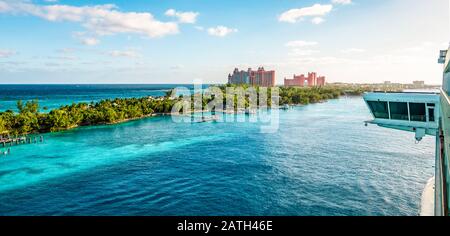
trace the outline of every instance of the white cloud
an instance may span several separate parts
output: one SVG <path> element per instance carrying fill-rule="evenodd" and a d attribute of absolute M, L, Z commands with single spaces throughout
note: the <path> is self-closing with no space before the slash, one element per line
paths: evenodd
<path fill-rule="evenodd" d="M 71 54 L 75 52 L 76 50 L 72 48 L 61 48 L 63 49 L 58 49 L 57 52 L 61 54 Z"/>
<path fill-rule="evenodd" d="M 309 56 L 321 52 L 317 50 L 306 49 L 300 48 L 294 48 L 289 54 L 289 56 L 297 57 L 302 56 Z"/>
<path fill-rule="evenodd" d="M 200 26 L 195 26 L 195 30 L 196 29 L 200 31 L 204 31 L 204 27 Z"/>
<path fill-rule="evenodd" d="M 323 5 L 319 4 L 315 4 L 314 6 L 294 9 L 291 9 L 285 12 L 280 15 L 279 20 L 281 22 L 295 23 L 302 20 L 306 17 L 322 17 L 326 15 L 332 11 L 333 7 L 331 4 Z"/>
<path fill-rule="evenodd" d="M 414 52 L 414 53 L 426 51 L 431 50 L 431 46 L 432 47 L 436 45 L 432 42 L 422 42 L 422 43 L 412 46 L 405 48 L 402 50 L 400 51 L 410 52 Z"/>
<path fill-rule="evenodd" d="M 326 20 L 324 18 L 320 17 L 316 17 L 311 20 L 312 23 L 317 25 L 322 23 Z"/>
<path fill-rule="evenodd" d="M 135 12 L 120 12 L 115 5 L 110 4 L 90 6 L 83 6 L 57 5 L 59 4 L 42 6 L 26 2 L 10 2 L 0 1 L 0 12 L 6 12 L 27 14 L 42 18 L 51 21 L 67 21 L 79 23 L 93 33 L 100 35 L 124 33 L 133 33 L 145 35 L 152 38 L 157 37 L 161 37 L 172 34 L 176 34 L 179 32 L 177 23 L 173 22 L 162 22 L 155 19 L 152 14 L 145 12 L 141 13 Z"/>
<path fill-rule="evenodd" d="M 345 5 L 352 4 L 352 0 L 332 0 L 333 5 L 334 4 L 338 4 Z"/>
<path fill-rule="evenodd" d="M 123 57 L 136 58 L 140 57 L 140 54 L 133 50 L 126 50 L 122 51 L 118 50 L 114 50 L 107 53 L 109 55 L 115 57 Z"/>
<path fill-rule="evenodd" d="M 180 70 L 185 68 L 185 66 L 181 64 L 177 65 L 174 65 L 170 67 L 170 69 L 175 70 Z"/>
<path fill-rule="evenodd" d="M 317 42 L 309 41 L 295 40 L 297 41 L 291 41 L 286 43 L 285 46 L 288 47 L 295 47 L 293 48 L 300 47 L 304 47 L 315 46 L 319 44 Z"/>
<path fill-rule="evenodd" d="M 11 9 L 8 3 L 1 1 L 0 2 L 0 12 L 6 12 L 11 11 Z"/>
<path fill-rule="evenodd" d="M 0 58 L 6 58 L 12 56 L 16 54 L 16 52 L 9 50 L 4 50 L 0 49 Z"/>
<path fill-rule="evenodd" d="M 64 55 L 62 56 L 49 56 L 48 59 L 54 59 L 59 61 L 63 60 L 68 61 L 73 61 L 78 59 L 78 57 L 70 55 Z"/>
<path fill-rule="evenodd" d="M 177 17 L 180 23 L 183 23 L 192 24 L 196 23 L 197 18 L 199 14 L 198 12 L 179 12 L 174 9 L 170 9 L 165 12 L 165 14 L 166 16 Z"/>
<path fill-rule="evenodd" d="M 309 56 L 313 54 L 319 53 L 319 51 L 310 49 L 308 48 L 319 45 L 317 44 L 319 43 L 312 41 L 307 41 L 298 40 L 294 41 L 286 42 L 285 46 L 289 48 L 290 48 L 290 52 L 288 54 L 289 56 L 294 57 L 300 57 Z"/>
<path fill-rule="evenodd" d="M 238 30 L 233 28 L 229 28 L 224 26 L 216 26 L 218 27 L 209 28 L 207 33 L 213 36 L 222 37 L 228 36 L 226 35 L 233 33 L 238 32 Z"/>
<path fill-rule="evenodd" d="M 98 44 L 101 42 L 98 39 L 90 37 L 86 37 L 88 38 L 84 38 L 80 39 L 82 44 L 89 46 L 93 46 Z"/>
<path fill-rule="evenodd" d="M 364 49 L 356 48 L 349 48 L 347 49 L 341 50 L 342 53 L 347 54 L 359 53 L 363 53 L 367 50 Z"/>

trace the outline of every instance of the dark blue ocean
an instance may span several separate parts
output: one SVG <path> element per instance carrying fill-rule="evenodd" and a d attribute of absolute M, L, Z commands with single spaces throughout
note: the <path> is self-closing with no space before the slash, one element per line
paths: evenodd
<path fill-rule="evenodd" d="M 434 138 L 428 137 L 418 144 L 414 144 L 414 134 L 371 126 L 365 127 L 363 122 L 370 119 L 370 114 L 361 97 L 345 97 L 319 104 L 314 104 L 279 112 L 280 124 L 276 133 L 260 133 L 261 123 L 244 122 L 222 123 L 174 123 L 170 117 L 157 117 L 111 126 L 87 127 L 60 133 L 46 134 L 44 143 L 12 147 L 11 156 L 0 156 L 0 215 L 233 215 L 418 215 L 421 193 L 428 179 L 433 176 L 434 154 Z M 157 95 L 168 89 L 171 85 L 53 86 L 0 86 L 0 106 L 9 109 L 16 99 L 28 99 L 39 98 L 48 108 L 74 102 L 96 100 L 106 98 Z"/>
<path fill-rule="evenodd" d="M 191 85 L 173 85 L 169 84 L 157 85 L 152 84 L 104 85 L 89 85 L 85 84 L 81 85 L 0 85 L 0 111 L 11 110 L 17 111 L 17 100 L 30 101 L 34 99 L 38 99 L 41 107 L 41 110 L 45 112 L 44 107 L 48 110 L 54 109 L 64 105 L 68 105 L 75 103 L 86 102 L 86 103 L 99 101 L 104 99 L 121 98 L 141 97 L 150 96 L 163 96 L 171 89 L 177 87 L 184 87 L 192 90 L 195 86 Z"/>

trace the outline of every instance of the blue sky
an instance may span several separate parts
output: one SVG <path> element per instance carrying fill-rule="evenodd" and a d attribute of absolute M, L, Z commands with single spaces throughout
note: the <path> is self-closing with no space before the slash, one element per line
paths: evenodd
<path fill-rule="evenodd" d="M 79 0 L 0 0 L 0 83 L 190 83 L 199 79 L 206 83 L 225 83 L 228 75 L 236 66 L 243 69 L 262 67 L 277 70 L 277 82 L 282 83 L 284 77 L 315 71 L 327 77 L 329 82 L 382 82 L 386 80 L 406 83 L 416 80 L 424 80 L 428 83 L 436 84 L 441 82 L 441 66 L 436 63 L 439 49 L 445 49 L 450 41 L 449 0 L 419 0 L 249 0 L 138 0 L 134 1 L 114 0 L 89 1 Z"/>

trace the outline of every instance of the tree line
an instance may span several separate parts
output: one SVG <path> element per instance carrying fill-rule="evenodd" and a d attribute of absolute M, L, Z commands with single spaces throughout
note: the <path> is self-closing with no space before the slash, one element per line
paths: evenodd
<path fill-rule="evenodd" d="M 111 124 L 144 117 L 157 113 L 170 112 L 175 101 L 170 99 L 131 98 L 124 99 L 120 98 L 109 100 L 103 100 L 96 103 L 81 103 L 63 106 L 48 113 L 41 113 L 39 110 L 39 104 L 37 100 L 29 101 L 25 103 L 18 101 L 17 104 L 18 112 L 14 112 L 10 110 L 4 112 L 0 112 L 0 134 L 21 135 L 36 133 L 55 132 L 70 129 L 81 126 Z"/>
<path fill-rule="evenodd" d="M 62 106 L 47 113 L 40 112 L 39 102 L 36 100 L 26 102 L 18 101 L 17 104 L 18 112 L 8 110 L 0 113 L 0 135 L 23 135 L 35 133 L 55 132 L 75 128 L 81 126 L 112 124 L 133 119 L 138 119 L 160 113 L 170 113 L 173 107 L 183 96 L 178 97 L 170 96 L 174 91 L 168 91 L 166 96 L 158 98 L 145 97 L 143 98 L 120 98 L 103 100 L 98 102 L 84 103 L 79 103 L 70 105 Z M 280 97 L 280 105 L 288 104 L 292 105 L 297 104 L 304 104 L 315 103 L 329 99 L 334 99 L 346 93 L 353 95 L 359 95 L 365 91 L 359 88 L 354 88 L 348 89 L 340 87 L 320 87 L 308 88 L 280 87 L 279 93 Z M 213 98 L 205 98 L 201 101 L 204 108 Z M 232 85 L 225 85 L 218 87 L 225 92 L 226 88 Z M 225 94 L 224 98 L 224 105 L 227 99 Z M 270 106 L 270 95 L 269 98 L 268 106 Z M 249 103 L 247 97 L 246 107 Z M 260 88 L 254 88 L 259 92 Z M 272 90 L 269 88 L 269 95 Z M 191 95 L 192 99 L 196 95 Z"/>

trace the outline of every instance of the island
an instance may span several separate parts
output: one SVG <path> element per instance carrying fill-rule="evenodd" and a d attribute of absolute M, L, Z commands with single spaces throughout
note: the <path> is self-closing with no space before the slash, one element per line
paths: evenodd
<path fill-rule="evenodd" d="M 31 101 L 23 102 L 19 100 L 17 104 L 18 113 L 11 110 L 0 112 L 0 143 L 12 140 L 10 138 L 32 134 L 39 134 L 67 130 L 82 126 L 87 126 L 111 124 L 115 124 L 148 117 L 162 115 L 170 115 L 174 105 L 183 98 L 183 95 L 173 97 L 175 91 L 171 90 L 161 97 L 119 98 L 102 100 L 98 102 L 84 103 L 75 103 L 71 105 L 62 106 L 48 112 L 41 112 L 39 105 L 39 101 L 35 100 Z M 279 87 L 279 101 L 280 105 L 303 105 L 325 101 L 329 99 L 336 99 L 343 95 L 359 95 L 368 90 L 362 87 L 323 86 L 319 87 Z M 239 87 L 248 88 L 246 85 L 220 85 L 219 88 L 223 91 L 230 87 L 239 88 Z M 203 107 L 211 101 L 211 98 L 203 98 Z M 255 87 L 255 90 L 259 93 L 261 87 Z M 227 98 L 224 95 L 223 99 L 225 104 Z M 248 97 L 246 97 L 246 106 L 248 106 Z M 271 107 L 270 100 L 267 105 Z M 272 88 L 268 88 L 269 94 Z M 192 98 L 196 95 L 191 95 Z"/>

